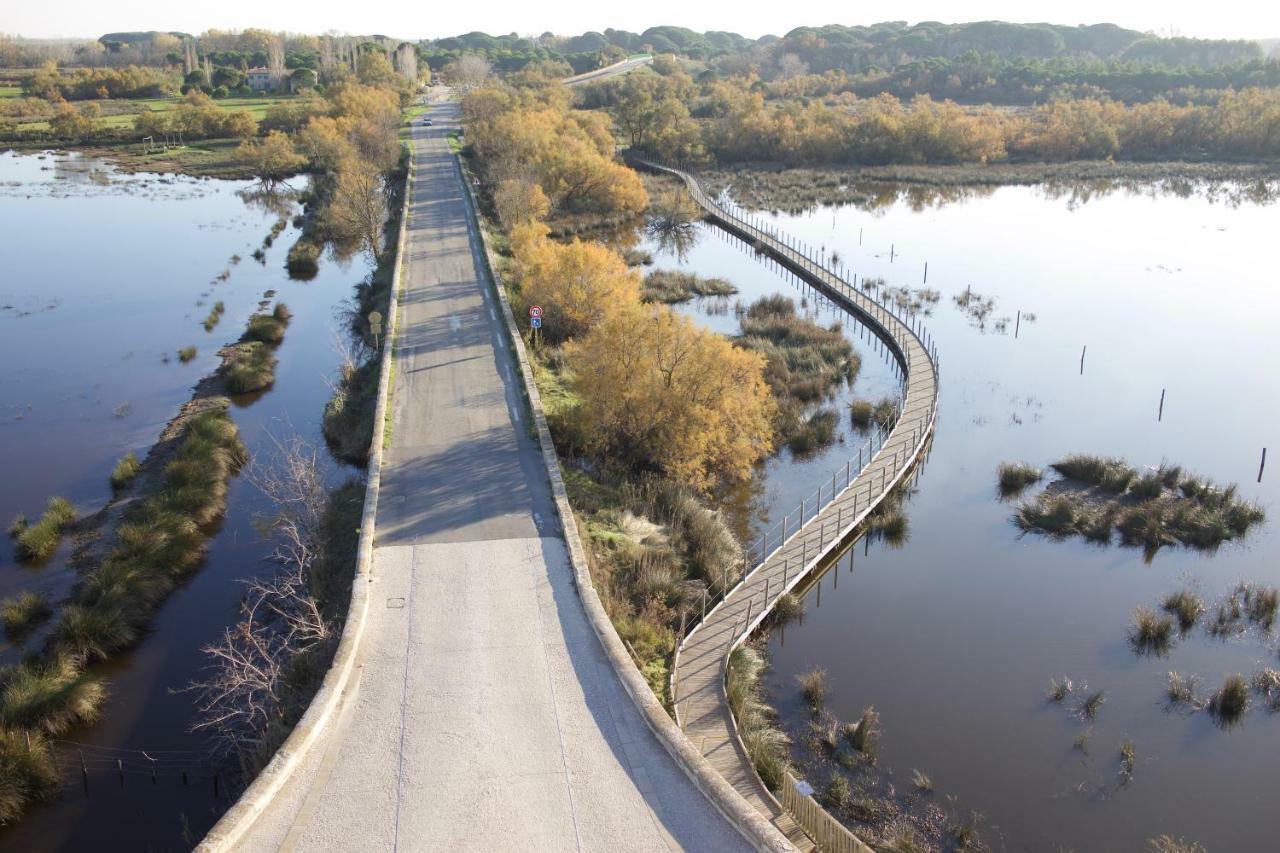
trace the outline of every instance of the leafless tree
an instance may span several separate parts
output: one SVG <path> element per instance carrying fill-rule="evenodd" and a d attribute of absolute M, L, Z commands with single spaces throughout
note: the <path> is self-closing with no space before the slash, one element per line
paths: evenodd
<path fill-rule="evenodd" d="M 327 215 L 330 228 L 337 235 L 355 241 L 376 260 L 380 258 L 382 250 L 381 233 L 387 214 L 387 196 L 384 177 L 375 167 L 363 162 L 347 162 L 339 169 Z"/>
<path fill-rule="evenodd" d="M 327 497 L 320 451 L 298 437 L 276 441 L 275 457 L 268 465 L 251 467 L 248 476 L 276 510 L 262 521 L 273 542 L 271 558 L 280 568 L 271 578 L 248 580 L 239 620 L 225 631 L 221 640 L 202 649 L 211 659 L 208 677 L 185 688 L 196 695 L 199 716 L 192 730 L 216 732 L 224 750 L 240 756 L 251 755 L 260 745 L 271 724 L 287 712 L 284 682 L 291 661 L 316 647 L 332 642 L 336 635 L 335 626 L 327 619 L 315 594 L 313 571 L 322 555 L 324 543 L 323 523 Z"/>
<path fill-rule="evenodd" d="M 447 76 L 453 84 L 461 88 L 464 92 L 482 85 L 492 76 L 492 65 L 487 59 L 477 54 L 465 54 L 449 64 Z"/>

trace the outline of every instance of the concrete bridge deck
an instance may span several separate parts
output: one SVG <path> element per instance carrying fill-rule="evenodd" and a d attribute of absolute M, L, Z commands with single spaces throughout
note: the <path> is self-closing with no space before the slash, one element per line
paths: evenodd
<path fill-rule="evenodd" d="M 412 126 L 414 163 L 395 359 L 392 440 L 384 454 L 366 623 L 354 673 L 332 718 L 244 832 L 229 829 L 206 849 L 317 851 L 518 850 L 559 851 L 746 850 L 749 844 L 668 753 L 627 693 L 591 625 L 574 580 L 540 449 L 533 437 L 494 291 L 486 283 L 479 242 L 467 210 L 461 176 L 445 137 L 458 121 L 455 103 L 432 107 L 433 127 Z"/>
<path fill-rule="evenodd" d="M 640 165 L 667 172 L 681 179 L 710 219 L 798 275 L 881 337 L 898 364 L 904 378 L 898 420 L 886 436 L 876 431 L 866 447 L 819 486 L 817 498 L 782 520 L 781 527 L 748 549 L 747 575 L 693 627 L 679 649 L 673 680 L 678 723 L 715 769 L 799 848 L 812 846 L 802 830 L 764 786 L 746 754 L 729 709 L 724 683 L 729 652 L 749 636 L 784 592 L 791 590 L 856 532 L 868 516 L 909 472 L 926 447 L 932 432 L 937 405 L 938 377 L 936 353 L 917 316 L 900 315 L 808 256 L 799 245 L 769 225 L 708 196 L 693 177 L 682 171 L 641 161 Z M 851 850 L 861 845 L 850 837 Z"/>

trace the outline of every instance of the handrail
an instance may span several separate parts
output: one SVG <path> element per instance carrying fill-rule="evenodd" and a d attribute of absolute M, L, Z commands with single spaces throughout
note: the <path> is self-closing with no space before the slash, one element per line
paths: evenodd
<path fill-rule="evenodd" d="M 787 513 L 745 549 L 742 577 L 713 598 L 705 596 L 700 610 L 677 647 L 672 675 L 672 697 L 677 721 L 683 728 L 693 724 L 710 736 L 740 741 L 729 711 L 728 732 L 721 733 L 714 708 L 728 709 L 724 676 L 729 653 L 749 637 L 779 599 L 819 566 L 833 549 L 853 536 L 870 514 L 911 471 L 927 446 L 937 420 L 939 371 L 937 347 L 917 312 L 888 303 L 883 288 L 851 285 L 846 267 L 811 257 L 813 248 L 744 210 L 727 198 L 711 199 L 691 175 L 678 169 L 632 156 L 634 164 L 678 177 L 710 219 L 781 263 L 855 317 L 882 340 L 900 368 L 902 393 L 891 425 L 877 424 L 855 459 L 851 458 L 820 483 L 812 499 L 805 497 L 796 511 Z M 761 800 L 787 812 L 823 849 L 862 850 L 868 849 L 809 797 L 784 789 L 782 804 L 764 786 L 742 751 L 737 751 Z M 693 721 L 681 719 L 691 697 L 702 704 Z M 709 681 L 708 659 L 717 659 L 718 682 Z M 686 672 L 692 684 L 692 697 L 680 694 Z M 685 669 L 692 646 L 698 662 Z M 788 778 L 784 786 L 793 790 L 795 780 Z"/>

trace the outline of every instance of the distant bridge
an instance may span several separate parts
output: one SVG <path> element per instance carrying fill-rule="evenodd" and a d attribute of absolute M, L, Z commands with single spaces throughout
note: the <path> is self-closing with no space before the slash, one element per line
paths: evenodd
<path fill-rule="evenodd" d="M 597 81 L 618 75 L 627 73 L 635 69 L 652 63 L 653 59 L 652 55 L 646 54 L 636 54 L 606 67 L 565 78 L 560 82 L 565 86 L 574 86 Z"/>

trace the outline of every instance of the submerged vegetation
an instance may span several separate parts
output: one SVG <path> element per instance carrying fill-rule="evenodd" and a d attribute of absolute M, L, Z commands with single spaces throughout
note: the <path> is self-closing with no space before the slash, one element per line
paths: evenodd
<path fill-rule="evenodd" d="M 1225 542 L 1245 536 L 1251 528 L 1265 520 L 1265 513 L 1256 503 L 1237 497 L 1235 485 L 1220 487 L 1204 479 L 1183 474 L 1181 468 L 1164 466 L 1142 475 L 1122 460 L 1076 454 L 1053 464 L 1052 468 L 1066 478 L 1017 508 L 1013 520 L 1021 530 L 1063 539 L 1078 535 L 1097 543 L 1108 543 L 1115 534 L 1125 546 L 1143 548 L 1149 560 L 1160 548 L 1174 544 L 1211 552 Z"/>
<path fill-rule="evenodd" d="M 5 631 L 11 640 L 21 639 L 37 625 L 51 615 L 52 611 L 45 597 L 38 593 L 29 591 L 0 602 L 0 616 L 3 620 Z"/>
<path fill-rule="evenodd" d="M 224 351 L 221 371 L 228 391 L 233 394 L 249 393 L 266 389 L 274 383 L 277 360 L 273 349 L 282 342 L 291 315 L 285 304 L 279 303 L 271 313 L 258 313 L 251 316 L 241 340 Z"/>

